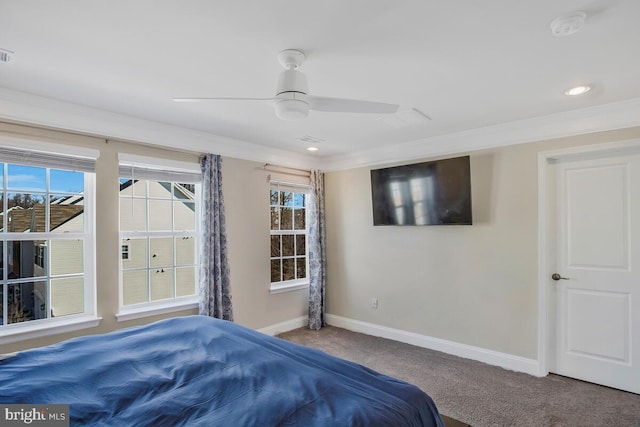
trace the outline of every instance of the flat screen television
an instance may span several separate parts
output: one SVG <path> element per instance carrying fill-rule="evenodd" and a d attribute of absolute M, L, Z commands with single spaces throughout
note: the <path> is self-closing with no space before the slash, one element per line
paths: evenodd
<path fill-rule="evenodd" d="M 472 225 L 470 166 L 470 156 L 456 158 L 371 170 L 371 184 L 373 208 L 373 222 L 375 226 L 388 225 L 450 225 L 457 224 Z"/>

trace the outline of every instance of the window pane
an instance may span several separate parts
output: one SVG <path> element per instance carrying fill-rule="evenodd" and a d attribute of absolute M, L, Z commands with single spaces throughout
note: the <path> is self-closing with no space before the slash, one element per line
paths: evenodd
<path fill-rule="evenodd" d="M 174 196 L 176 199 L 180 199 L 195 200 L 195 184 L 178 183 L 174 183 Z"/>
<path fill-rule="evenodd" d="M 9 193 L 7 203 L 8 210 L 7 227 L 7 232 L 45 232 L 45 194 L 35 193 Z"/>
<path fill-rule="evenodd" d="M 80 277 L 73 278 L 55 279 L 51 280 L 51 312 L 53 317 L 57 317 L 66 315 L 84 313 L 84 280 Z"/>
<path fill-rule="evenodd" d="M 195 232 L 197 226 L 196 201 L 198 185 L 194 184 L 146 180 L 132 183 L 121 179 L 121 206 L 131 209 L 131 202 L 125 202 L 132 197 L 147 205 L 143 217 L 147 224 L 146 228 L 136 229 L 121 227 L 121 231 L 141 231 L 140 235 L 147 235 L 147 237 L 135 239 L 129 238 L 121 240 L 121 245 L 126 251 L 121 250 L 123 276 L 128 273 L 132 277 L 138 272 L 144 271 L 144 295 L 141 286 L 136 287 L 137 294 L 133 294 L 135 298 L 125 298 L 124 304 L 131 304 L 131 300 L 137 303 L 143 303 L 196 294 L 197 258 L 196 238 L 192 236 L 175 236 L 176 232 Z M 127 214 L 124 208 L 121 215 L 129 215 L 129 223 L 133 223 L 136 214 Z M 146 187 L 146 195 L 136 189 Z M 142 225 L 143 220 L 136 220 L 138 225 Z M 142 278 L 142 273 L 137 273 L 137 277 Z M 148 237 L 154 234 L 161 237 Z"/>
<path fill-rule="evenodd" d="M 306 210 L 303 208 L 299 208 L 294 211 L 294 226 L 296 230 L 302 230 L 306 229 Z"/>
<path fill-rule="evenodd" d="M 305 207 L 305 196 L 307 196 L 303 193 L 294 193 L 294 206 L 297 207 Z"/>
<path fill-rule="evenodd" d="M 273 207 L 273 205 L 270 209 L 271 223 L 271 230 L 279 230 L 279 208 L 277 207 Z"/>
<path fill-rule="evenodd" d="M 293 206 L 294 204 L 294 193 L 290 192 L 281 192 L 281 205 L 284 206 Z"/>
<path fill-rule="evenodd" d="M 84 191 L 84 172 L 50 169 L 50 192 L 60 192 L 80 194 Z"/>
<path fill-rule="evenodd" d="M 172 202 L 169 200 L 149 200 L 149 231 L 168 231 L 172 230 Z"/>
<path fill-rule="evenodd" d="M 282 235 L 282 256 L 293 256 L 295 252 L 294 251 L 294 240 L 295 236 L 293 235 Z"/>
<path fill-rule="evenodd" d="M 271 282 L 273 283 L 282 281 L 281 280 L 280 270 L 281 268 L 281 260 L 279 259 L 274 259 L 276 260 L 271 260 Z"/>
<path fill-rule="evenodd" d="M 150 274 L 151 278 L 151 299 L 152 301 L 170 298 L 173 298 L 173 268 L 162 268 L 160 269 L 151 270 Z"/>
<path fill-rule="evenodd" d="M 84 195 L 85 172 L 16 165 L 4 165 L 5 170 L 0 163 L 0 204 L 7 203 L 6 211 L 2 212 L 0 226 L 5 233 L 43 233 L 44 240 L 36 240 L 33 235 L 23 235 L 30 240 L 9 240 L 5 241 L 4 265 L 0 264 L 0 280 L 4 280 L 0 297 L 0 317 L 4 314 L 10 324 L 84 312 L 84 239 L 66 239 L 62 233 L 84 233 L 86 221 Z M 2 191 L 2 181 L 10 191 Z M 54 277 L 70 274 L 78 277 Z M 21 283 L 14 283 L 21 279 L 30 281 Z M 0 244 L 0 260 L 2 260 L 2 248 Z"/>
<path fill-rule="evenodd" d="M 0 163 L 0 188 L 4 188 L 4 163 Z M 0 323 L 2 320 L 2 316 L 0 316 Z M 0 304 L 0 308 L 1 310 L 1 306 Z"/>
<path fill-rule="evenodd" d="M 153 198 L 157 198 L 170 199 L 172 196 L 172 188 L 170 182 L 166 182 L 148 181 L 148 196 Z"/>
<path fill-rule="evenodd" d="M 0 325 L 3 325 L 4 323 L 4 289 L 5 285 L 1 284 L 0 285 L 0 301 L 3 301 L 1 302 L 0 303 Z"/>
<path fill-rule="evenodd" d="M 5 218 L 4 211 L 4 194 L 1 189 L 0 192 L 0 231 L 4 231 L 4 216 Z"/>
<path fill-rule="evenodd" d="M 195 295 L 195 267 L 181 267 L 176 269 L 176 297 Z"/>
<path fill-rule="evenodd" d="M 126 305 L 140 303 L 148 301 L 148 270 L 143 270 L 123 271 L 123 304 Z"/>
<path fill-rule="evenodd" d="M 127 246 L 128 252 L 128 259 L 122 259 L 122 269 L 140 268 L 144 268 L 148 266 L 147 259 L 148 261 L 147 252 L 147 238 L 128 238 L 122 240 L 121 245 L 123 246 Z"/>
<path fill-rule="evenodd" d="M 146 197 L 146 181 L 141 181 L 128 179 L 124 178 L 120 178 L 119 183 L 121 196 L 127 196 L 131 197 L 133 192 L 133 196 L 138 197 Z"/>
<path fill-rule="evenodd" d="M 196 218 L 195 211 L 195 202 L 177 201 L 174 204 L 174 230 L 183 231 L 190 231 L 195 230 L 195 222 Z"/>
<path fill-rule="evenodd" d="M 146 199 L 133 199 L 125 197 L 120 197 L 120 231 L 146 231 L 146 219 L 147 215 L 146 206 Z"/>
<path fill-rule="evenodd" d="M 271 190 L 270 193 L 270 205 L 274 205 L 275 206 L 279 205 L 278 201 L 279 201 L 278 197 L 279 193 L 279 191 L 275 190 Z"/>
<path fill-rule="evenodd" d="M 195 239 L 192 237 L 188 237 L 176 237 L 175 240 L 176 265 L 195 265 Z"/>
<path fill-rule="evenodd" d="M 7 241 L 8 252 L 7 256 L 8 268 L 8 279 L 13 279 L 33 277 L 41 277 L 46 275 L 46 241 Z"/>
<path fill-rule="evenodd" d="M 118 182 L 119 186 L 119 192 L 120 196 L 127 196 L 131 197 L 133 188 L 132 183 L 133 181 L 129 179 L 123 178 L 119 178 Z"/>
<path fill-rule="evenodd" d="M 9 164 L 8 167 L 7 188 L 34 191 L 46 191 L 46 169 L 42 168 Z"/>
<path fill-rule="evenodd" d="M 279 235 L 272 235 L 271 238 L 271 257 L 280 257 L 280 240 L 281 240 Z"/>
<path fill-rule="evenodd" d="M 304 235 L 296 235 L 296 255 L 300 256 L 301 255 L 306 255 L 306 236 Z"/>
<path fill-rule="evenodd" d="M 50 195 L 49 218 L 49 226 L 51 232 L 65 233 L 66 232 L 84 232 L 84 201 L 82 196 L 54 195 Z"/>
<path fill-rule="evenodd" d="M 305 256 L 300 258 L 296 258 L 296 278 L 301 279 L 306 278 L 306 260 Z"/>
<path fill-rule="evenodd" d="M 291 280 L 295 279 L 295 259 L 291 258 L 289 259 L 284 259 L 282 260 L 283 264 L 283 281 Z"/>
<path fill-rule="evenodd" d="M 84 244 L 83 240 L 77 239 L 71 240 L 51 240 L 51 266 L 50 273 L 52 276 L 65 274 L 82 273 L 84 270 Z"/>
<path fill-rule="evenodd" d="M 167 238 L 149 238 L 150 260 L 150 266 L 153 267 L 173 266 L 173 238 L 169 237 Z"/>
<path fill-rule="evenodd" d="M 292 230 L 293 228 L 293 209 L 291 208 L 281 208 L 281 230 Z"/>
<path fill-rule="evenodd" d="M 8 323 L 17 323 L 45 318 L 47 317 L 46 312 L 46 281 L 40 281 L 38 282 L 32 282 L 8 285 Z"/>

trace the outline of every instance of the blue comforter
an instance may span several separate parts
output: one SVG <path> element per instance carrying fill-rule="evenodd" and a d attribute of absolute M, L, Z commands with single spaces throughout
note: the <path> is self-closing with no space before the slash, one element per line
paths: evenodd
<path fill-rule="evenodd" d="M 71 425 L 138 426 L 379 426 L 444 426 L 432 399 L 416 387 L 350 362 L 333 357 L 319 351 L 256 332 L 233 323 L 203 316 L 190 316 L 167 319 L 148 325 L 116 331 L 108 334 L 81 337 L 50 346 L 26 351 L 0 361 L 0 403 L 70 404 Z"/>

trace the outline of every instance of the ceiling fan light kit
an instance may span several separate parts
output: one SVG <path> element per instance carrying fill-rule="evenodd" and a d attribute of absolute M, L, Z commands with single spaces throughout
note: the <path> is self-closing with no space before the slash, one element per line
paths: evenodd
<path fill-rule="evenodd" d="M 288 120 L 297 120 L 307 117 L 310 110 L 338 113 L 392 114 L 398 110 L 399 106 L 394 104 L 337 98 L 321 97 L 314 96 L 309 94 L 306 76 L 299 69 L 306 58 L 302 50 L 288 49 L 278 53 L 278 61 L 285 69 L 278 77 L 276 95 L 272 98 L 173 98 L 175 102 L 204 101 L 235 101 L 268 102 L 274 104 L 276 116 L 281 119 Z"/>
<path fill-rule="evenodd" d="M 276 116 L 281 119 L 286 120 L 295 120 L 302 119 L 308 116 L 309 108 L 309 104 L 303 101 L 296 99 L 284 99 L 276 102 L 275 107 Z"/>

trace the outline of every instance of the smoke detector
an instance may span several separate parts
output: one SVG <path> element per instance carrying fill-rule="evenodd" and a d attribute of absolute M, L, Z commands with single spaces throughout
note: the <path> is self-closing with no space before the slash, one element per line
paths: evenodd
<path fill-rule="evenodd" d="M 581 11 L 575 11 L 558 17 L 551 22 L 550 27 L 553 35 L 560 37 L 573 34 L 579 31 L 583 26 L 587 16 L 585 12 Z"/>

